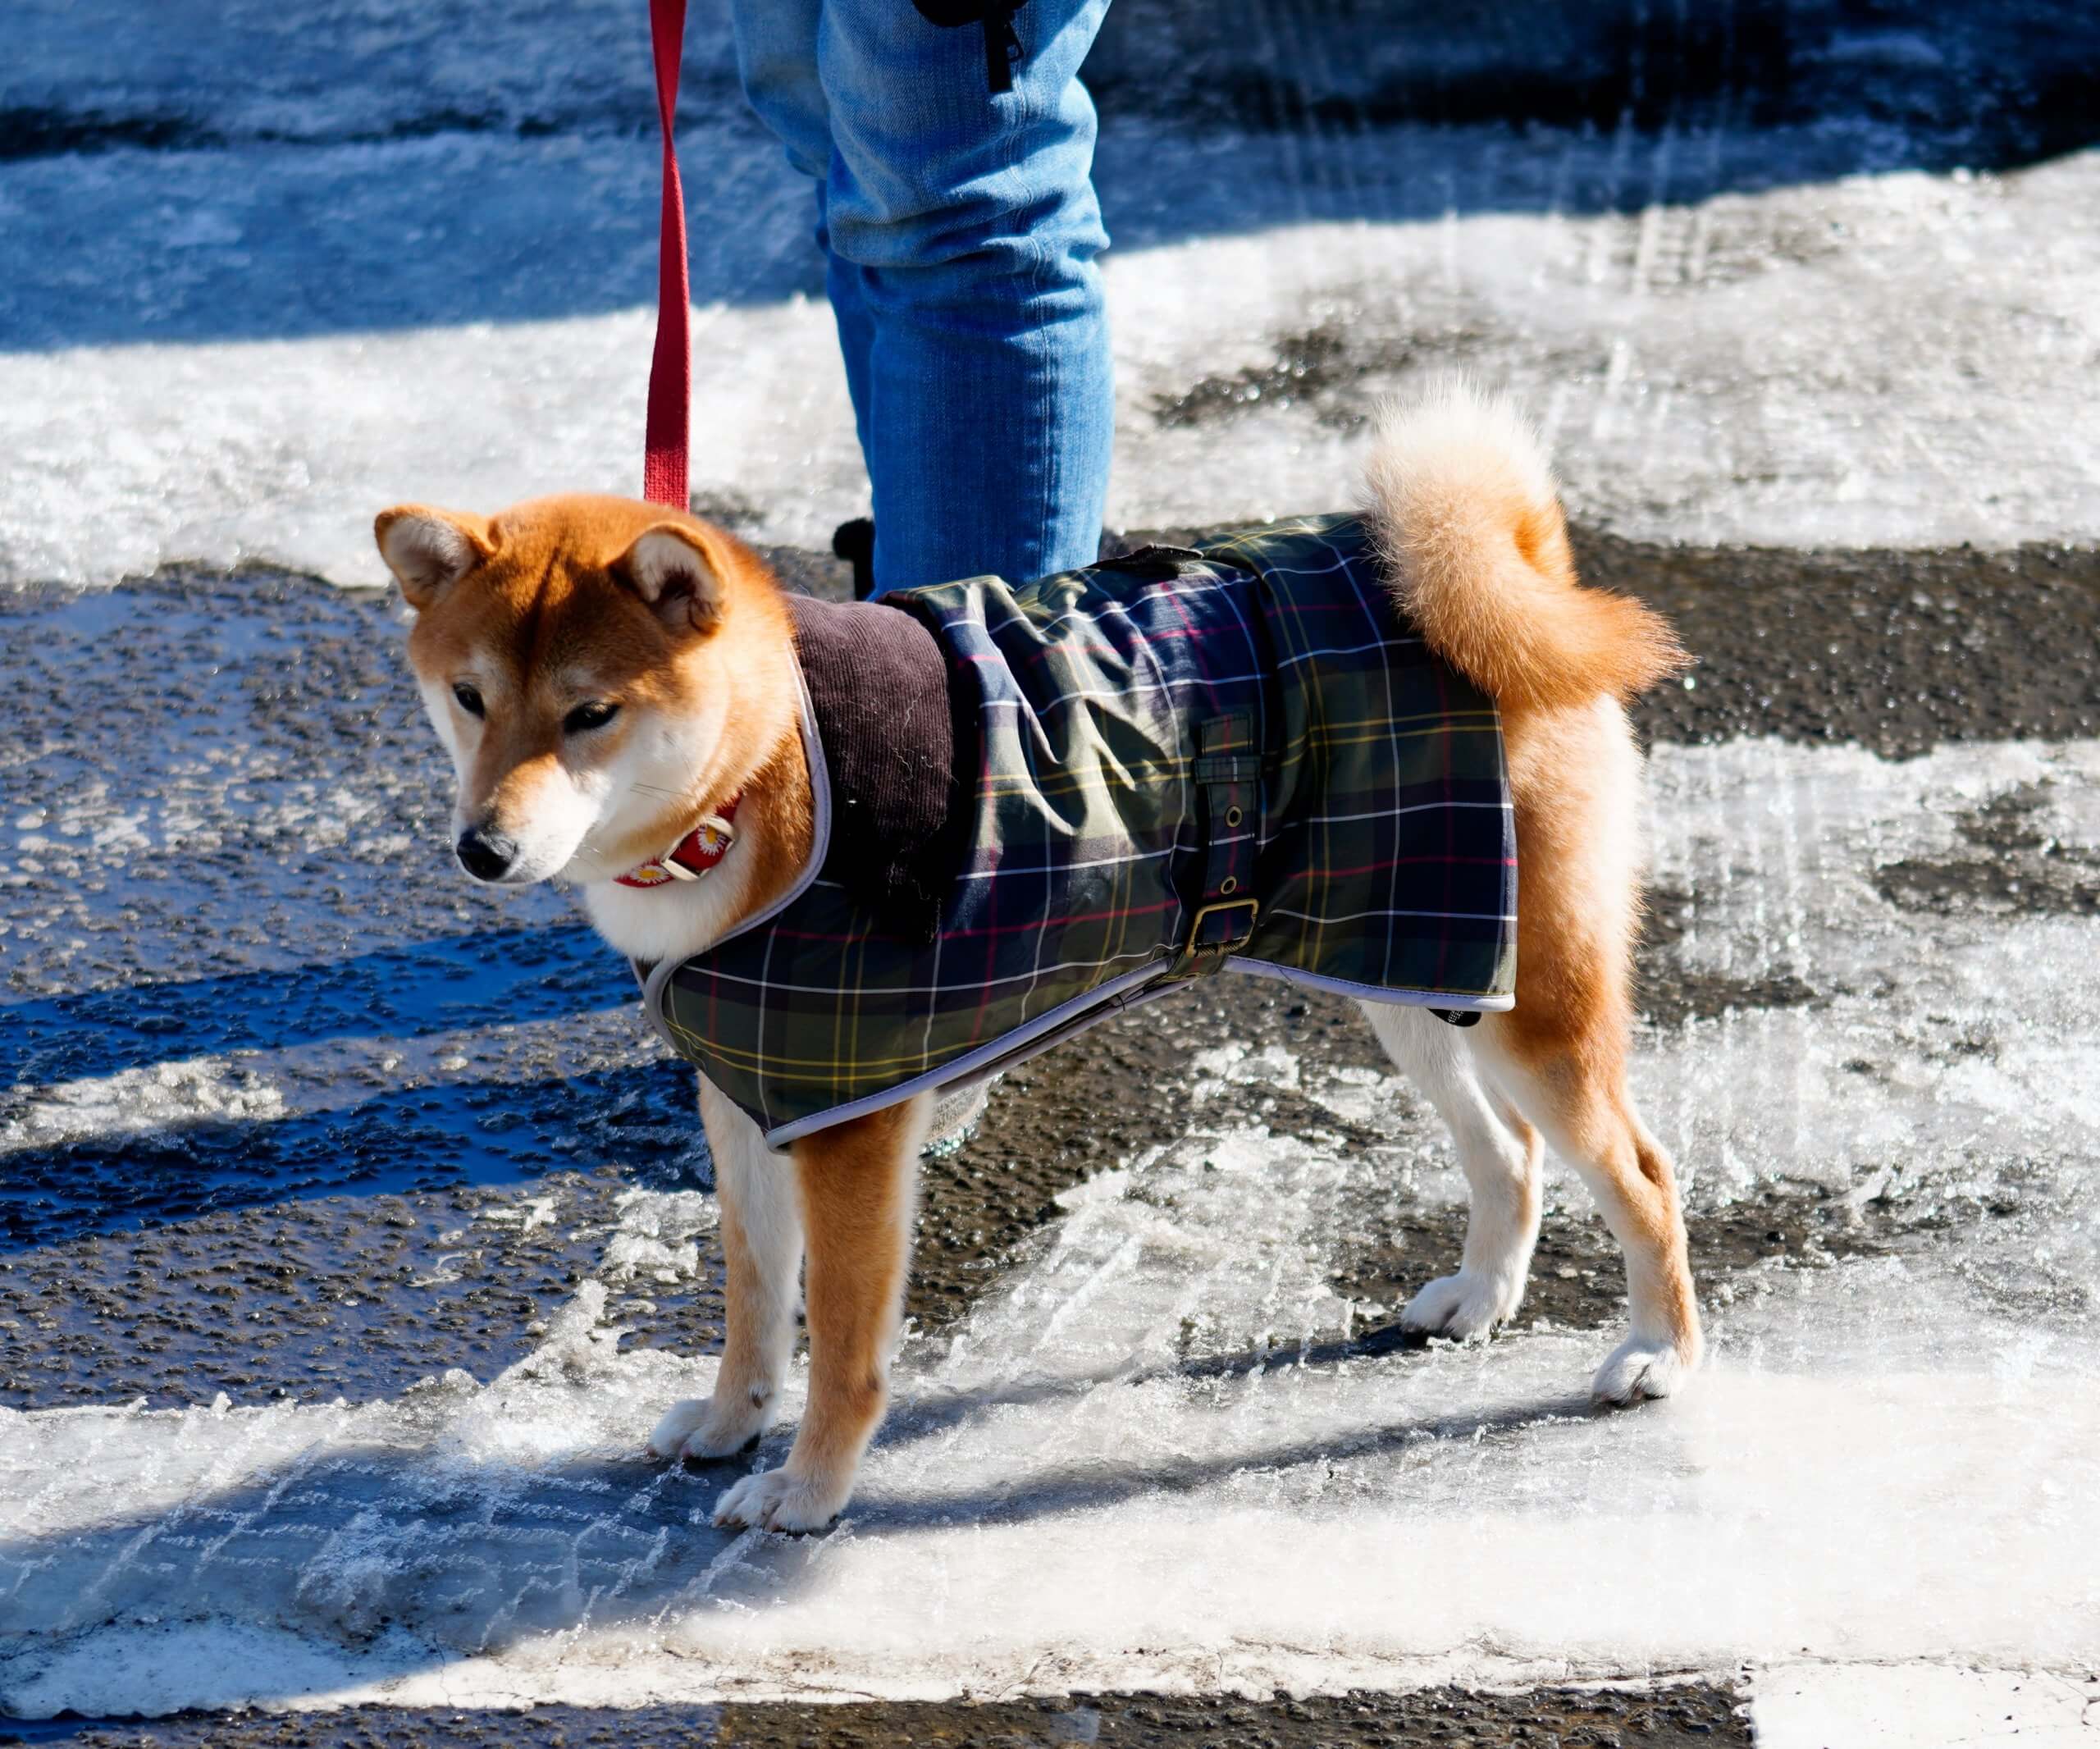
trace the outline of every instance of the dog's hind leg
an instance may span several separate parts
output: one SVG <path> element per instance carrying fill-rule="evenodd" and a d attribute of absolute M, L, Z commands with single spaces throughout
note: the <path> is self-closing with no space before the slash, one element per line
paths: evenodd
<path fill-rule="evenodd" d="M 1506 1023 L 1496 1027 L 1482 1045 L 1494 1051 L 1491 1075 L 1545 1133 L 1554 1149 L 1581 1175 L 1624 1254 L 1632 1331 L 1594 1377 L 1591 1392 L 1597 1400 L 1620 1405 L 1670 1395 L 1696 1365 L 1702 1352 L 1702 1338 L 1687 1255 L 1687 1240 L 1673 1168 L 1667 1155 L 1639 1122 L 1613 1053 L 1574 1037 L 1541 1048 L 1537 1031 L 1511 1037 Z"/>
<path fill-rule="evenodd" d="M 1409 1300 L 1400 1317 L 1404 1329 L 1463 1340 L 1479 1338 L 1514 1314 L 1523 1295 L 1539 1225 L 1541 1142 L 1537 1134 L 1481 1080 L 1468 1041 L 1470 1030 L 1452 1027 L 1421 1008 L 1366 1002 L 1362 1007 L 1389 1057 L 1435 1106 L 1451 1132 L 1471 1194 L 1466 1235 L 1459 1270 L 1427 1283 Z"/>
<path fill-rule="evenodd" d="M 1632 1030 L 1632 950 L 1639 916 L 1640 763 L 1623 711 L 1605 701 L 1582 710 L 1516 717 L 1505 723 L 1520 868 L 1515 1007 L 1469 1030 L 1476 1059 L 1489 1082 L 1543 1133 L 1547 1144 L 1581 1175 L 1624 1254 L 1632 1331 L 1593 1379 L 1597 1400 L 1618 1404 L 1669 1395 L 1699 1362 L 1702 1343 L 1678 1190 L 1670 1161 L 1641 1124 L 1630 1101 L 1626 1069 Z"/>
<path fill-rule="evenodd" d="M 784 1467 L 746 1477 L 726 1492 L 716 1508 L 715 1521 L 786 1531 L 819 1530 L 838 1515 L 849 1497 L 860 1459 L 885 1407 L 888 1367 L 899 1322 L 915 1212 L 917 1161 L 933 1102 L 924 1097 L 806 1136 L 795 1144 L 793 1167 L 808 1247 L 806 1308 L 810 1349 L 810 1402 Z"/>
<path fill-rule="evenodd" d="M 701 1079 L 700 1107 L 714 1165 L 726 1263 L 726 1326 L 724 1350 L 712 1397 L 679 1402 L 664 1415 L 648 1442 L 651 1456 L 707 1459 L 730 1455 L 756 1441 L 770 1422 L 794 1345 L 804 1237 L 792 1164 L 768 1152 L 755 1121 Z"/>

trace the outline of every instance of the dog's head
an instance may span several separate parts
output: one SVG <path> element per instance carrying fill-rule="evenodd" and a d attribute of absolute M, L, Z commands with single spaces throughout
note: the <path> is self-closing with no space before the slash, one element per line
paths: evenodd
<path fill-rule="evenodd" d="M 381 512 L 374 527 L 379 549 L 416 616 L 408 651 L 426 708 L 456 768 L 454 838 L 459 861 L 477 881 L 523 884 L 562 874 L 584 880 L 608 879 L 661 852 L 708 773 L 719 768 L 735 696 L 733 639 L 724 633 L 749 594 L 755 562 L 739 544 L 694 518 L 628 500 L 572 496 L 527 502 L 491 518 L 409 505 Z"/>

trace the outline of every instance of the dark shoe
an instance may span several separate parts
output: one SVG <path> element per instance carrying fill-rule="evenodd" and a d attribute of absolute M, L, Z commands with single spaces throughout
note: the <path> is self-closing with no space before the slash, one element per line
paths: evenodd
<path fill-rule="evenodd" d="M 834 555 L 851 564 L 856 600 L 866 601 L 874 592 L 872 564 L 874 530 L 871 518 L 860 518 L 842 523 L 834 532 L 831 546 Z"/>

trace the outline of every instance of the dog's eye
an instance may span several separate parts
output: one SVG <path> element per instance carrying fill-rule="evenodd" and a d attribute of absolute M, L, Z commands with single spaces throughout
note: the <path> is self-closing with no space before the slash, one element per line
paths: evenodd
<path fill-rule="evenodd" d="M 452 689 L 454 697 L 461 708 L 471 715 L 478 719 L 484 715 L 484 707 L 482 699 L 477 689 L 464 683 L 454 684 Z"/>
<path fill-rule="evenodd" d="M 616 715 L 619 708 L 616 704 L 593 701 L 575 707 L 565 717 L 564 725 L 565 731 L 571 733 L 587 732 L 604 726 Z"/>

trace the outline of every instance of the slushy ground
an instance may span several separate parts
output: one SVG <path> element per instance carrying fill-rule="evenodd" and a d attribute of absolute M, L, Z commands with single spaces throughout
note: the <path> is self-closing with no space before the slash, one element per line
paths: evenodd
<path fill-rule="evenodd" d="M 748 1462 L 778 1462 L 797 1404 L 753 1460 L 664 1473 L 638 1455 L 664 1403 L 707 1390 L 721 1336 L 717 1217 L 689 1081 L 637 1024 L 630 983 L 559 893 L 471 890 L 447 854 L 448 775 L 407 683 L 366 529 L 373 509 L 409 496 L 486 508 L 555 486 L 631 488 L 647 340 L 653 177 L 641 51 L 620 7 L 506 8 L 500 55 L 447 52 L 465 13 L 372 2 L 320 28 L 256 7 L 136 25 L 34 3 L 0 88 L 0 1729 L 106 1742 L 2082 1742 L 2100 1720 L 2094 1118 L 2100 1116 L 2100 476 L 2087 400 L 2100 334 L 2079 70 L 2048 7 L 1985 16 L 1743 15 L 1722 48 L 1702 12 L 1613 38 L 1507 7 L 1469 37 L 1431 19 L 1249 7 L 1236 47 L 1171 9 L 1119 7 L 1098 79 L 1121 386 L 1116 524 L 1184 532 L 1349 502 L 1370 403 L 1454 362 L 1524 395 L 1563 467 L 1587 574 L 1669 609 L 1701 665 L 1638 714 L 1650 748 L 1652 880 L 1635 1090 L 1683 1175 L 1714 1361 L 1682 1400 L 1600 1418 L 1583 1388 L 1625 1314 L 1617 1258 L 1576 1183 L 1554 1168 L 1533 1285 L 1515 1326 L 1484 1349 L 1364 1340 L 1459 1253 L 1463 1194 L 1446 1139 L 1346 1007 L 1227 975 L 1010 1075 L 966 1148 L 930 1163 L 895 1406 L 842 1525 L 807 1540 L 715 1531 L 712 1501 Z M 701 496 L 807 588 L 843 588 L 822 538 L 865 503 L 797 186 L 735 107 L 713 15 L 696 6 L 687 103 L 702 356 Z M 1568 94 L 1636 48 L 1647 71 L 1597 116 Z M 595 278 L 534 241 L 595 238 Z"/>

